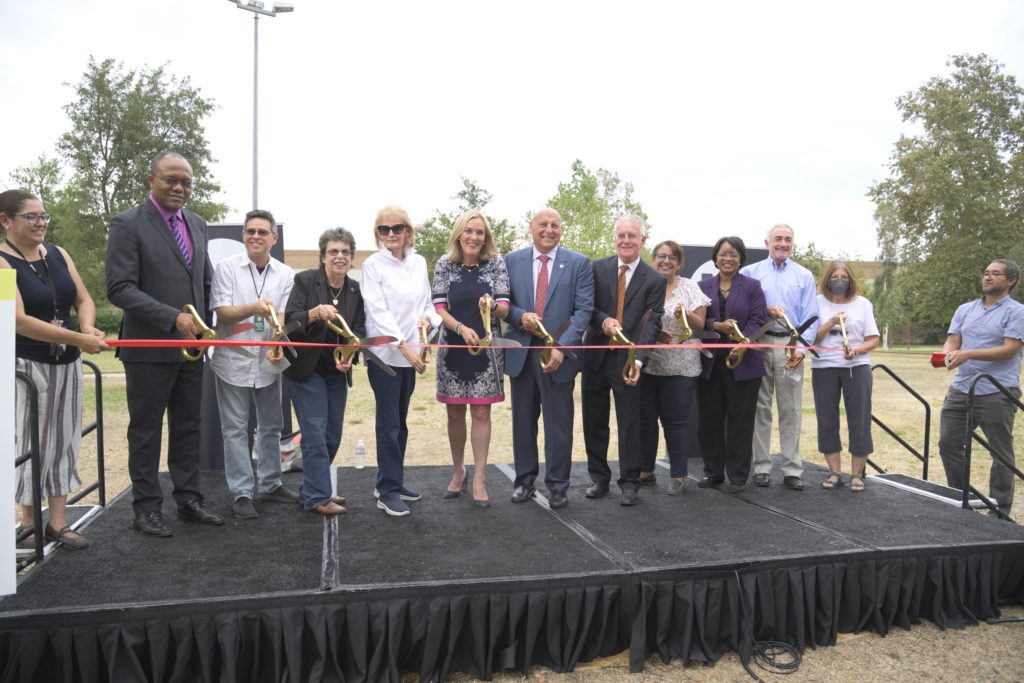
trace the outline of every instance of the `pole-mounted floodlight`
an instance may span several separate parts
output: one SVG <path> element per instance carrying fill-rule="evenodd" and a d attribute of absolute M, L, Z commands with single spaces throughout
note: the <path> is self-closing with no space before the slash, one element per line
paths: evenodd
<path fill-rule="evenodd" d="M 259 15 L 273 17 L 280 13 L 294 12 L 294 6 L 288 3 L 273 3 L 268 10 L 263 0 L 249 0 L 245 2 L 241 0 L 228 0 L 238 8 L 244 10 L 253 12 L 254 24 L 254 47 L 253 60 L 254 64 L 253 93 L 253 187 L 252 192 L 253 196 L 252 205 L 253 209 L 259 208 L 258 201 L 258 27 Z"/>

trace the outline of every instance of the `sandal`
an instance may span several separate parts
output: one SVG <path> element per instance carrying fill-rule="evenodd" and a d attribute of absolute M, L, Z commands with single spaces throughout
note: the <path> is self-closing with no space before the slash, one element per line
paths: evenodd
<path fill-rule="evenodd" d="M 77 550 L 86 548 L 90 545 L 88 539 L 76 531 L 72 530 L 69 526 L 65 526 L 57 532 L 48 522 L 44 528 L 44 537 L 49 542 L 59 542 L 66 548 L 70 550 Z"/>
<path fill-rule="evenodd" d="M 865 487 L 864 474 L 858 475 L 855 474 L 851 476 L 850 487 L 851 492 L 855 493 L 864 491 Z"/>
<path fill-rule="evenodd" d="M 844 487 L 844 483 L 841 472 L 832 471 L 828 476 L 821 484 L 821 488 L 828 490 L 832 490 Z"/>

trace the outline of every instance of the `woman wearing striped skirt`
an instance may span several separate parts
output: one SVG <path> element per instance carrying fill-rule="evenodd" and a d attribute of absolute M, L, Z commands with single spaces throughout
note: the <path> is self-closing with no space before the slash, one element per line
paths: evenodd
<path fill-rule="evenodd" d="M 87 547 L 87 538 L 69 528 L 65 511 L 67 494 L 81 483 L 75 466 L 81 439 L 83 393 L 80 348 L 94 354 L 108 348 L 101 331 L 94 328 L 96 308 L 69 255 L 61 247 L 43 243 L 50 218 L 38 197 L 21 190 L 0 192 L 0 229 L 5 240 L 0 247 L 0 268 L 14 269 L 17 274 L 16 319 L 16 369 L 31 376 L 38 391 L 38 418 L 42 492 L 48 499 L 49 517 L 45 530 L 46 541 L 58 541 L 71 550 Z M 32 526 L 34 520 L 31 461 L 17 468 L 16 499 L 21 506 L 21 531 Z M 30 429 L 29 398 L 22 382 L 16 382 L 16 454 L 27 451 Z M 76 308 L 81 332 L 71 317 L 71 307 Z"/>

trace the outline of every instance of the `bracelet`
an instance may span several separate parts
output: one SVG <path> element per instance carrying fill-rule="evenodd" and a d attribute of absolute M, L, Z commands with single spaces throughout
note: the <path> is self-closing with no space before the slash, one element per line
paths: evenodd
<path fill-rule="evenodd" d="M 461 335 L 462 323 L 458 322 L 455 328 L 455 334 L 462 336 Z"/>

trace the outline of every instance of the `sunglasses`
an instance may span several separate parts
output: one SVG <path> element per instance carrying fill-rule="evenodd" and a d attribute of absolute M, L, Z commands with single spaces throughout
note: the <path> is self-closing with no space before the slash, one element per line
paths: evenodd
<path fill-rule="evenodd" d="M 382 225 L 378 225 L 377 228 L 378 233 L 382 236 L 386 236 L 390 233 L 396 235 L 404 233 L 408 226 L 404 224 L 397 224 L 392 226 Z"/>

